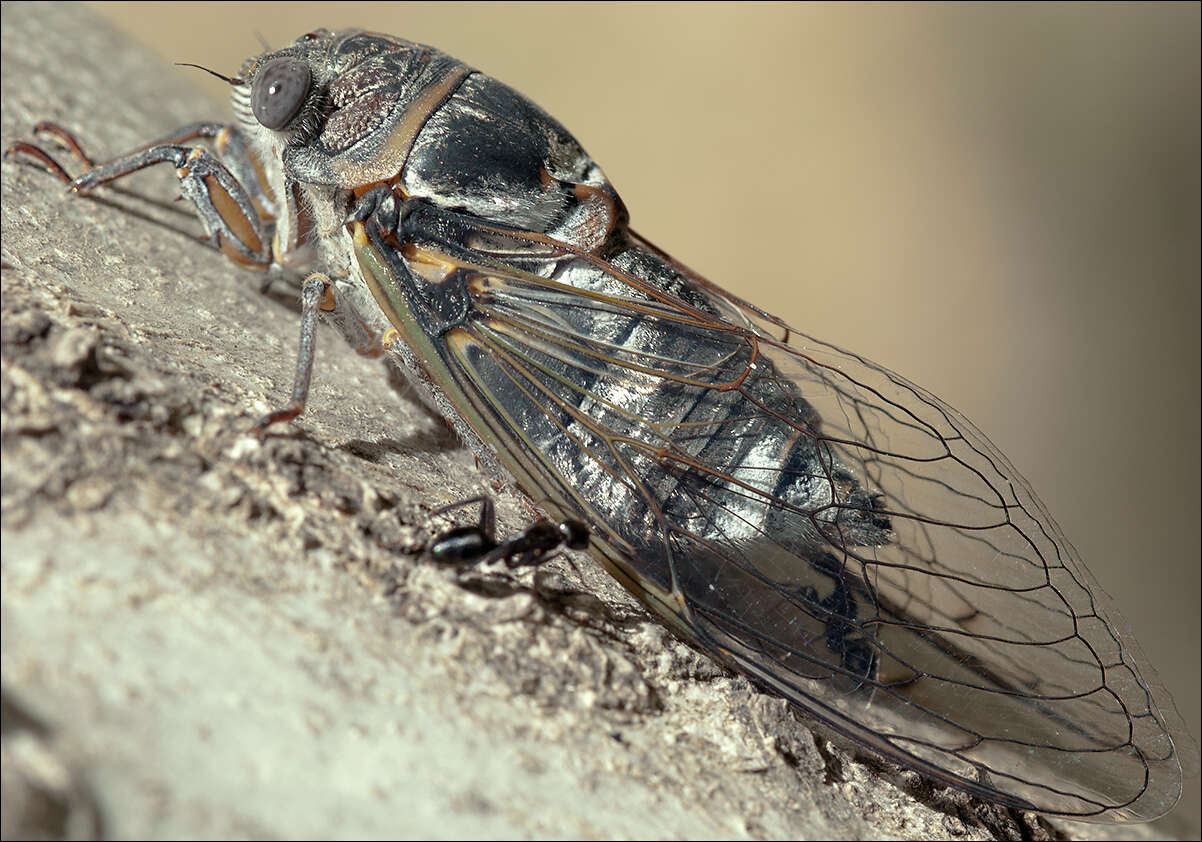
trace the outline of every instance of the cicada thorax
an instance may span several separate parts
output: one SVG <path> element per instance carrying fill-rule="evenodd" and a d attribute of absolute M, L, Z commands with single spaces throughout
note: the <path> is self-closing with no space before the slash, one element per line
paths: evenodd
<path fill-rule="evenodd" d="M 243 66 L 241 76 L 251 80 L 275 70 L 284 81 L 291 74 L 308 73 L 309 92 L 282 131 L 264 126 L 252 100 L 257 86 L 244 86 L 234 90 L 234 109 L 281 206 L 292 205 L 280 224 L 285 249 L 309 215 L 318 218 L 306 224 L 325 235 L 342 220 L 355 198 L 380 185 L 389 186 L 400 200 L 418 199 L 477 218 L 548 235 L 590 251 L 601 248 L 626 222 L 625 209 L 598 167 L 559 123 L 519 93 L 438 50 L 386 35 L 354 31 L 335 33 L 317 31 L 285 49 L 253 59 Z M 303 202 L 289 202 L 295 188 L 307 194 Z"/>

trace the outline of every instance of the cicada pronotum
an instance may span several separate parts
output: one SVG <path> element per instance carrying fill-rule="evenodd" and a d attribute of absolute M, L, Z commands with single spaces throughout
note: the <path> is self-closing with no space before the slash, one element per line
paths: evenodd
<path fill-rule="evenodd" d="M 44 127 L 89 167 L 74 180 L 39 146 L 12 145 L 85 192 L 155 163 L 170 163 L 216 245 L 238 265 L 313 270 L 303 285 L 300 355 L 291 403 L 260 421 L 259 432 L 303 412 L 314 361 L 314 325 L 325 311 L 357 345 L 387 353 L 497 477 L 510 482 L 555 523 L 578 525 L 573 534 L 605 568 L 678 634 L 841 734 L 928 776 L 1001 804 L 1083 819 L 1138 820 L 1160 816 L 1178 800 L 1189 739 L 1107 610 L 1071 545 L 1017 472 L 972 424 L 933 395 L 877 364 L 812 338 L 706 280 L 633 231 L 618 193 L 572 135 L 521 94 L 437 50 L 378 33 L 319 31 L 248 61 L 232 79 L 234 123 L 199 123 L 97 167 L 62 128 Z M 528 543 L 495 544 L 482 552 L 526 553 Z"/>

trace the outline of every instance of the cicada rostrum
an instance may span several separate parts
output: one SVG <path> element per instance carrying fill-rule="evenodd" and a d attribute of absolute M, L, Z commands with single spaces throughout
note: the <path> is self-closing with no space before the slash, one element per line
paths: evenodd
<path fill-rule="evenodd" d="M 300 353 L 291 403 L 260 421 L 259 431 L 303 412 L 313 366 L 315 321 L 325 311 L 357 345 L 386 353 L 497 477 L 511 483 L 550 519 L 572 528 L 539 544 L 533 532 L 501 545 L 484 529 L 468 555 L 539 556 L 549 548 L 587 541 L 590 554 L 675 632 L 836 731 L 932 778 L 1004 805 L 1091 820 L 1146 820 L 1166 813 L 1180 795 L 1185 736 L 1073 549 L 1020 475 L 969 421 L 931 394 L 871 361 L 810 337 L 703 278 L 633 231 L 618 193 L 571 133 L 520 93 L 435 49 L 378 33 L 318 31 L 248 61 L 232 79 L 234 123 L 196 123 L 107 164 L 92 166 L 68 132 L 45 127 L 89 166 L 74 180 L 40 147 L 15 143 L 9 151 L 35 158 L 82 193 L 154 164 L 169 163 L 216 245 L 238 265 L 313 271 L 303 285 Z"/>

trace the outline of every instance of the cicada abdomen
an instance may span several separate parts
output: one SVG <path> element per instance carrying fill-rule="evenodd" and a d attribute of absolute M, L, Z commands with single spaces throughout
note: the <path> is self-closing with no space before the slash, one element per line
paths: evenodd
<path fill-rule="evenodd" d="M 313 358 L 313 323 L 326 310 L 357 344 L 387 352 L 489 467 L 573 535 L 527 533 L 503 545 L 479 528 L 471 554 L 539 555 L 588 532 L 590 553 L 678 634 L 780 695 L 827 726 L 904 765 L 990 800 L 1016 807 L 1092 820 L 1146 820 L 1167 812 L 1182 791 L 1182 757 L 1194 751 L 1169 703 L 1070 545 L 1019 474 L 973 425 L 937 398 L 873 362 L 811 338 L 700 277 L 632 231 L 617 191 L 569 132 L 520 93 L 434 49 L 377 33 L 318 31 L 247 62 L 232 80 L 235 125 L 197 124 L 71 182 L 83 191 L 155 162 L 171 162 L 211 234 L 231 258 L 253 267 L 304 267 L 318 271 L 304 284 L 301 353 L 291 404 L 261 421 L 259 429 L 295 417 L 304 408 Z M 215 141 L 212 153 L 184 145 L 207 137 Z M 17 145 L 49 166 L 52 159 L 30 145 Z"/>

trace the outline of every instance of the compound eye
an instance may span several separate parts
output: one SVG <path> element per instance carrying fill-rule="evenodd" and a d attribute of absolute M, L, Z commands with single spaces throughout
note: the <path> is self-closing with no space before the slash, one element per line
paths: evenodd
<path fill-rule="evenodd" d="M 282 129 L 295 117 L 304 103 L 311 85 L 311 72 L 306 62 L 293 58 L 278 58 L 269 63 L 257 74 L 253 83 L 251 102 L 254 117 L 266 128 L 273 130 Z"/>

